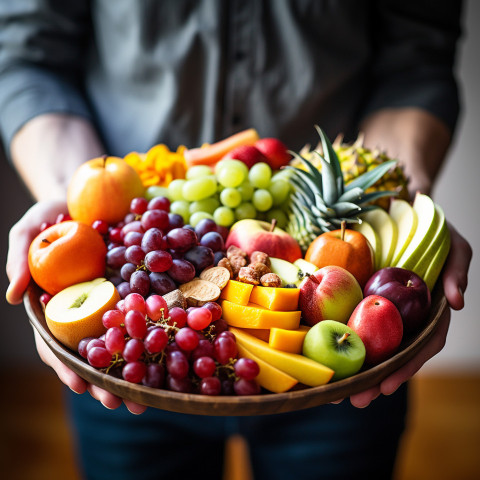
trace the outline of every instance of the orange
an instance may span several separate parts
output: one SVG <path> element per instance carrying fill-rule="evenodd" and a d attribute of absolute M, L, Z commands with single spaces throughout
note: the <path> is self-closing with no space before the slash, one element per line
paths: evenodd
<path fill-rule="evenodd" d="M 98 277 L 103 277 L 105 273 L 105 258 L 107 249 L 101 235 L 91 227 L 82 223 L 74 221 L 66 221 L 51 226 L 39 234 L 32 242 L 29 249 L 28 260 L 30 272 L 35 282 L 44 290 L 50 294 L 54 295 L 65 288 L 74 284 L 92 280 Z"/>
<path fill-rule="evenodd" d="M 319 268 L 332 265 L 340 266 L 353 274 L 363 289 L 367 281 L 374 272 L 374 260 L 373 249 L 364 235 L 353 230 L 345 229 L 343 231 L 340 229 L 321 234 L 310 244 L 305 256 L 305 260 L 311 262 Z"/>

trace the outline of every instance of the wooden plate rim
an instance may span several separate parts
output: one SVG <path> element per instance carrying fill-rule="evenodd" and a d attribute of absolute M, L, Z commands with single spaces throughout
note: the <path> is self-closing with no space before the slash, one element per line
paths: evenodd
<path fill-rule="evenodd" d="M 417 335 L 410 339 L 398 353 L 384 362 L 346 379 L 318 387 L 307 387 L 283 393 L 268 393 L 252 396 L 218 396 L 212 397 L 195 394 L 187 394 L 152 388 L 131 383 L 104 373 L 87 364 L 83 358 L 65 347 L 53 337 L 48 328 L 39 298 L 41 290 L 32 282 L 24 295 L 24 305 L 31 324 L 44 340 L 57 358 L 85 380 L 123 398 L 152 407 L 175 412 L 188 414 L 230 416 L 259 415 L 281 413 L 313 407 L 341 399 L 375 386 L 389 375 L 409 361 L 431 337 L 437 328 L 443 313 L 447 307 L 447 301 L 439 284 L 432 294 L 432 307 L 429 319 L 426 325 Z"/>

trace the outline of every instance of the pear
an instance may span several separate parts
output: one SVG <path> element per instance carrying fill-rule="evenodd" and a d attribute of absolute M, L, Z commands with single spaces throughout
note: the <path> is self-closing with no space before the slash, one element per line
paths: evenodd
<path fill-rule="evenodd" d="M 271 271 L 279 276 L 282 281 L 282 288 L 289 284 L 298 285 L 303 278 L 300 268 L 294 264 L 286 260 L 274 257 L 270 257 L 270 267 Z"/>

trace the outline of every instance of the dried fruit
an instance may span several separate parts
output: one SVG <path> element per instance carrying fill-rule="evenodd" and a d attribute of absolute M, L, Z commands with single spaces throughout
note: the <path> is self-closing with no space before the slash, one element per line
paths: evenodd
<path fill-rule="evenodd" d="M 217 285 L 220 289 L 224 288 L 230 279 L 230 272 L 227 268 L 220 266 L 210 268 L 206 269 L 200 274 L 200 279 L 209 281 Z"/>
<path fill-rule="evenodd" d="M 188 307 L 193 306 L 199 307 L 210 301 L 216 301 L 220 297 L 221 291 L 217 285 L 207 280 L 197 278 L 178 287 L 186 299 Z"/>

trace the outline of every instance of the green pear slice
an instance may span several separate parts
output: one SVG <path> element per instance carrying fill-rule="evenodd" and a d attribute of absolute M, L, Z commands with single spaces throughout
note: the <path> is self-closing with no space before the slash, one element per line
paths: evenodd
<path fill-rule="evenodd" d="M 427 286 L 431 292 L 434 287 L 449 253 L 451 243 L 451 239 L 450 234 L 447 227 L 447 235 L 444 237 L 440 246 L 431 260 L 430 264 L 427 268 L 423 278 Z"/>
<path fill-rule="evenodd" d="M 420 259 L 412 270 L 418 275 L 423 278 L 426 271 L 439 249 L 445 238 L 449 233 L 447 224 L 444 213 L 439 205 L 435 204 L 436 213 L 438 217 L 437 229 L 436 230 L 432 241 L 426 249 Z"/>
<path fill-rule="evenodd" d="M 370 224 L 377 233 L 380 239 L 381 247 L 381 253 L 380 268 L 389 266 L 396 246 L 398 234 L 397 225 L 386 211 L 380 208 L 379 208 L 363 213 L 360 218 Z"/>
<path fill-rule="evenodd" d="M 412 270 L 420 259 L 425 251 L 432 241 L 435 235 L 439 219 L 438 214 L 433 201 L 430 197 L 424 194 L 417 193 L 414 200 L 413 207 L 418 217 L 418 224 L 414 235 L 395 266 L 406 269 Z"/>
<path fill-rule="evenodd" d="M 415 210 L 407 201 L 400 199 L 393 199 L 390 206 L 389 213 L 392 218 L 396 223 L 398 231 L 398 236 L 396 245 L 391 262 L 394 266 L 400 259 L 402 255 L 414 236 L 418 223 L 418 216 Z"/>
<path fill-rule="evenodd" d="M 378 234 L 374 229 L 371 224 L 364 220 L 362 220 L 362 223 L 356 223 L 352 225 L 352 229 L 361 233 L 366 237 L 372 247 L 374 252 L 374 256 L 375 270 L 380 269 L 382 258 L 382 249 L 381 242 L 380 238 Z"/>
<path fill-rule="evenodd" d="M 282 259 L 274 257 L 270 257 L 270 267 L 271 271 L 279 276 L 282 281 L 282 285 L 283 287 L 288 284 L 292 284 L 299 285 L 302 279 L 300 273 L 300 268 L 292 263 Z"/>
<path fill-rule="evenodd" d="M 312 274 L 319 269 L 316 265 L 301 258 L 299 258 L 292 263 L 299 268 L 303 274 L 303 276 L 306 274 Z"/>

